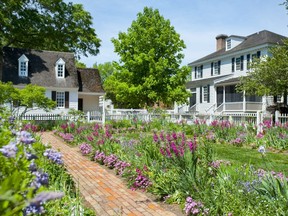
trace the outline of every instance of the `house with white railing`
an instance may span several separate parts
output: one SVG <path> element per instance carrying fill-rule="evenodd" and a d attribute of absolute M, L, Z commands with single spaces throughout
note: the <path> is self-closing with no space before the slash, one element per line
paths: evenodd
<path fill-rule="evenodd" d="M 186 88 L 191 91 L 191 95 L 188 105 L 179 106 L 175 107 L 178 112 L 190 112 L 201 114 L 213 114 L 229 112 L 238 112 L 246 113 L 266 110 L 267 105 L 273 104 L 273 97 L 263 97 L 247 95 L 236 91 L 236 86 L 239 82 L 241 76 L 245 76 L 249 71 L 249 65 L 255 58 L 259 58 L 270 55 L 269 51 L 269 47 L 283 43 L 284 36 L 265 30 L 247 36 L 229 35 L 221 34 L 216 37 L 216 51 L 204 57 L 194 61 L 188 65 L 192 68 L 191 73 L 191 79 L 186 83 Z"/>

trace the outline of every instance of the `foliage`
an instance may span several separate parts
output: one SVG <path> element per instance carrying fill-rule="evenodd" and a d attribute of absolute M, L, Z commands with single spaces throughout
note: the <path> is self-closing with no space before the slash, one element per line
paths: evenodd
<path fill-rule="evenodd" d="M 119 54 L 120 58 L 120 63 L 115 63 L 116 71 L 105 80 L 104 87 L 108 98 L 112 100 L 113 104 L 118 107 L 133 108 L 138 108 L 146 106 L 152 106 L 156 103 L 163 103 L 167 106 L 171 105 L 175 101 L 182 103 L 186 103 L 189 95 L 185 88 L 186 77 L 190 70 L 187 66 L 179 67 L 184 56 L 181 52 L 185 47 L 184 43 L 171 25 L 169 20 L 165 20 L 160 14 L 158 10 L 154 10 L 145 6 L 143 13 L 138 13 L 137 19 L 133 21 L 130 28 L 128 28 L 127 33 L 122 32 L 118 34 L 118 39 L 112 39 L 115 48 L 115 52 Z"/>
<path fill-rule="evenodd" d="M 86 64 L 84 64 L 84 63 L 77 60 L 75 62 L 76 68 L 87 68 Z"/>
<path fill-rule="evenodd" d="M 89 12 L 85 11 L 81 4 L 66 3 L 65 1 L 59 0 L 49 0 L 45 1 L 37 0 L 24 0 L 16 1 L 4 0 L 0 2 L 0 18 L 1 22 L 0 27 L 0 47 L 11 46 L 22 48 L 42 49 L 49 50 L 75 52 L 78 56 L 82 55 L 87 56 L 87 54 L 96 55 L 99 51 L 100 41 L 97 37 L 95 31 L 92 27 L 92 18 Z"/>
<path fill-rule="evenodd" d="M 30 131 L 21 130 L 19 122 L 16 122 L 14 118 L 9 117 L 10 113 L 5 111 L 1 111 L 0 140 L 0 205 L 0 214 L 4 216 L 13 215 L 23 215 L 40 214 L 45 212 L 45 215 L 66 215 L 75 212 L 75 207 L 82 209 L 84 215 L 94 215 L 91 211 L 83 207 L 71 176 L 66 172 L 59 152 L 49 149 L 40 142 L 38 137 L 33 133 L 37 127 L 33 125 L 25 125 L 24 128 Z"/>
<path fill-rule="evenodd" d="M 115 71 L 116 73 L 116 69 L 113 63 L 111 62 L 106 62 L 102 64 L 97 64 L 96 62 L 93 66 L 93 68 L 97 68 L 99 71 L 101 79 L 101 83 L 103 84 L 107 78 L 113 74 Z"/>
<path fill-rule="evenodd" d="M 43 109 L 46 111 L 48 111 L 52 109 L 56 106 L 56 103 L 50 99 L 45 96 L 45 88 L 35 85 L 30 84 L 26 85 L 23 89 L 18 89 L 14 87 L 13 86 L 11 82 L 5 83 L 0 82 L 0 88 L 1 92 L 0 101 L 1 104 L 7 103 L 10 105 L 10 109 L 12 113 L 19 115 L 23 115 L 27 112 L 34 109 Z"/>
<path fill-rule="evenodd" d="M 265 58 L 255 61 L 251 65 L 251 70 L 247 76 L 242 77 L 238 89 L 248 94 L 254 95 L 254 94 L 262 96 L 265 95 L 281 95 L 287 93 L 288 79 L 288 70 L 287 72 L 288 64 L 288 40 L 285 39 L 283 45 L 278 45 L 271 48 L 270 52 L 272 56 L 268 56 Z"/>
<path fill-rule="evenodd" d="M 287 179 L 283 173 L 288 174 L 286 154 L 269 152 L 263 145 L 272 146 L 270 138 L 280 133 L 285 133 L 287 125 L 273 125 L 267 122 L 263 122 L 263 136 L 260 140 L 253 127 L 246 124 L 237 125 L 227 121 L 214 121 L 209 125 L 204 121 L 195 121 L 193 125 L 188 125 L 182 122 L 176 124 L 155 122 L 143 122 L 139 120 L 132 123 L 128 121 L 111 121 L 104 127 L 98 124 L 80 125 L 72 129 L 69 124 L 59 128 L 57 133 L 70 132 L 74 137 L 73 143 L 79 146 L 84 152 L 92 147 L 94 153 L 92 159 L 110 169 L 114 169 L 116 173 L 125 178 L 129 187 L 134 190 L 144 190 L 152 193 L 167 203 L 178 203 L 188 215 L 284 215 L 287 210 Z M 238 138 L 244 140 L 241 146 L 232 142 Z M 270 137 L 265 137 L 268 133 Z"/>
<path fill-rule="evenodd" d="M 21 113 L 21 115 L 23 115 L 30 110 L 37 109 L 43 109 L 46 111 L 48 111 L 56 107 L 56 102 L 46 97 L 45 92 L 45 88 L 40 86 L 29 84 L 19 91 L 19 93 L 18 98 L 15 99 L 19 102 L 19 107 L 12 111 L 15 112 L 19 112 L 22 106 L 24 109 Z"/>

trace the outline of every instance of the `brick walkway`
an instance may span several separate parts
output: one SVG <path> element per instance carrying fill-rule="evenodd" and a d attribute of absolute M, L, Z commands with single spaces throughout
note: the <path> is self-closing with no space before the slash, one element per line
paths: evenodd
<path fill-rule="evenodd" d="M 149 199 L 144 192 L 133 191 L 127 187 L 124 181 L 119 177 L 108 171 L 100 165 L 81 155 L 78 147 L 71 147 L 62 142 L 60 138 L 54 136 L 52 132 L 45 132 L 41 134 L 43 144 L 50 144 L 54 149 L 58 150 L 62 153 L 65 165 L 70 174 L 72 175 L 79 188 L 82 195 L 89 204 L 94 208 L 97 215 L 105 216 L 108 215 L 117 215 L 138 216 L 142 215 L 146 216 L 150 215 L 157 216 L 166 215 L 164 216 L 183 215 L 180 213 L 174 213 L 166 210 L 158 204 Z"/>

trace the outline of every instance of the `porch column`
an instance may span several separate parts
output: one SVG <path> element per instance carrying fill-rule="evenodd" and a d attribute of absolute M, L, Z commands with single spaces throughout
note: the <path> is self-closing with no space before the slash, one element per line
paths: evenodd
<path fill-rule="evenodd" d="M 245 90 L 243 93 L 243 112 L 247 111 L 246 110 L 246 103 Z"/>
<path fill-rule="evenodd" d="M 223 111 L 227 110 L 226 109 L 226 98 L 225 93 L 226 95 L 225 90 L 225 84 L 223 87 Z"/>

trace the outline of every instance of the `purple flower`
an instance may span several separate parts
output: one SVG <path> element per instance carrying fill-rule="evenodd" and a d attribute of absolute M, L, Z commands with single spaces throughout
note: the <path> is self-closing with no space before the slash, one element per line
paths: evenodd
<path fill-rule="evenodd" d="M 23 214 L 24 216 L 28 215 L 32 215 L 39 214 L 39 215 L 44 213 L 45 211 L 44 212 L 44 207 L 41 205 L 36 205 L 32 203 L 24 209 Z"/>
<path fill-rule="evenodd" d="M 68 133 L 59 133 L 59 137 L 60 135 L 65 141 L 72 142 L 74 140 L 74 136 L 72 134 Z"/>
<path fill-rule="evenodd" d="M 0 147 L 0 152 L 2 152 L 2 154 L 6 157 L 11 158 L 15 158 L 17 153 L 18 149 L 16 145 L 18 145 L 14 142 L 10 142 L 8 145 L 4 146 L 1 149 Z"/>
<path fill-rule="evenodd" d="M 21 131 L 17 133 L 17 136 L 18 140 L 21 140 L 19 141 L 25 144 L 31 144 L 35 142 L 36 140 L 32 137 L 31 133 L 30 133 L 26 131 Z"/>
<path fill-rule="evenodd" d="M 110 168 L 114 168 L 114 166 L 117 162 L 118 161 L 118 157 L 116 155 L 112 154 L 108 156 L 106 156 L 106 157 L 103 161 L 104 164 Z"/>
<path fill-rule="evenodd" d="M 256 137 L 260 139 L 264 137 L 264 134 L 260 132 L 259 132 Z"/>
<path fill-rule="evenodd" d="M 98 162 L 103 163 L 103 162 L 106 157 L 105 153 L 103 152 L 99 152 L 101 151 L 97 150 L 94 157 L 94 160 Z"/>
<path fill-rule="evenodd" d="M 64 193 L 62 192 L 42 192 L 38 194 L 31 200 L 31 201 L 28 206 L 24 209 L 23 215 L 39 214 L 43 214 L 45 212 L 44 209 L 43 204 L 48 201 L 62 198 L 64 195 Z"/>
<path fill-rule="evenodd" d="M 207 215 L 209 212 L 209 210 L 207 209 L 203 209 L 204 205 L 200 202 L 198 202 L 194 201 L 191 197 L 187 197 L 186 200 L 184 211 L 185 211 L 186 215 L 190 215 L 190 214 L 194 215 L 198 215 L 199 213 L 203 212 L 203 215 Z"/>
<path fill-rule="evenodd" d="M 50 160 L 57 164 L 61 164 L 59 165 L 63 164 L 62 158 L 62 154 L 59 152 L 52 149 L 46 149 L 44 153 L 42 154 Z"/>
<path fill-rule="evenodd" d="M 122 175 L 123 174 L 125 169 L 128 167 L 130 167 L 130 163 L 126 163 L 128 162 L 118 160 L 114 167 L 115 167 L 116 172 L 118 175 Z"/>
<path fill-rule="evenodd" d="M 82 143 L 79 148 L 80 148 L 81 153 L 84 155 L 90 154 L 92 150 L 92 146 L 91 145 L 86 143 Z"/>
<path fill-rule="evenodd" d="M 38 171 L 37 170 L 37 166 L 34 161 L 32 161 L 29 166 L 29 171 L 34 172 Z"/>
<path fill-rule="evenodd" d="M 35 179 L 32 181 L 31 186 L 35 188 L 36 189 L 40 188 L 42 186 L 48 186 L 49 184 L 49 176 L 48 174 L 41 171 L 37 171 L 33 173 L 35 175 Z"/>
<path fill-rule="evenodd" d="M 131 188 L 132 190 L 141 189 L 144 191 L 152 184 L 148 178 L 142 174 L 141 170 L 137 168 L 136 171 L 137 175 Z"/>
<path fill-rule="evenodd" d="M 31 203 L 37 204 L 44 203 L 48 201 L 62 198 L 64 195 L 64 193 L 62 192 L 49 192 L 45 191 L 43 192 L 42 192 L 38 194 L 32 199 Z"/>
<path fill-rule="evenodd" d="M 154 132 L 153 138 L 154 142 L 158 142 L 159 140 L 158 135 Z"/>
<path fill-rule="evenodd" d="M 29 152 L 25 152 L 25 155 L 27 159 L 27 160 L 31 161 L 29 160 L 37 159 L 38 158 L 37 155 L 33 154 Z"/>

